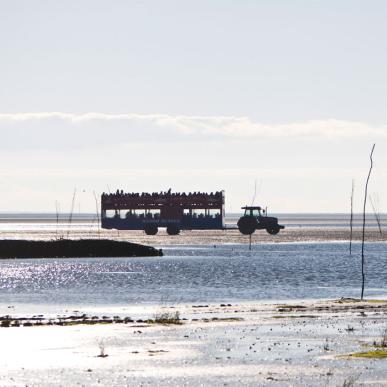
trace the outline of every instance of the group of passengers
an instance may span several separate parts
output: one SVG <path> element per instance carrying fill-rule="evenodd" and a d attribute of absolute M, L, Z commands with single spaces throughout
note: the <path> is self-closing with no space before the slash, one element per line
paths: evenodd
<path fill-rule="evenodd" d="M 197 213 L 193 212 L 192 214 L 187 213 L 182 216 L 186 218 L 201 219 L 216 219 L 221 217 L 221 214 L 217 212 L 218 213 L 213 214 L 207 213 L 208 214 L 202 213 Z"/>
<path fill-rule="evenodd" d="M 160 217 L 160 213 L 157 212 L 155 213 L 148 212 L 144 213 L 142 212 L 137 214 L 135 210 L 130 210 L 125 214 L 125 218 L 128 219 L 146 218 L 147 219 L 159 219 Z"/>
<path fill-rule="evenodd" d="M 168 197 L 169 198 L 177 197 L 192 198 L 222 198 L 222 191 L 207 193 L 202 192 L 184 193 L 174 192 L 170 189 L 167 191 L 162 191 L 159 193 L 155 192 L 151 193 L 141 192 L 143 193 L 126 193 L 122 190 L 117 189 L 116 193 L 103 193 L 101 197 L 120 198 L 155 198 L 155 199 Z"/>
<path fill-rule="evenodd" d="M 140 219 L 160 219 L 160 212 L 151 212 L 139 210 L 137 213 L 136 210 L 130 210 L 125 213 L 125 218 L 129 220 Z M 217 212 L 213 214 L 200 212 L 201 213 L 197 213 L 193 211 L 189 213 L 187 212 L 183 214 L 183 218 L 204 219 L 216 219 L 221 217 L 221 213 Z M 114 218 L 118 219 L 122 218 L 119 210 L 115 210 Z"/>
<path fill-rule="evenodd" d="M 142 212 L 138 213 L 137 214 L 135 210 L 130 210 L 125 213 L 125 218 L 131 220 L 138 219 L 160 219 L 160 213 L 158 212 L 153 213 L 151 212 Z M 214 214 L 206 213 L 208 214 L 192 212 L 194 213 L 187 213 L 183 214 L 183 218 L 204 219 L 216 219 L 221 217 L 221 214 L 218 212 Z M 120 218 L 120 213 L 116 212 L 114 217 L 116 218 Z"/>

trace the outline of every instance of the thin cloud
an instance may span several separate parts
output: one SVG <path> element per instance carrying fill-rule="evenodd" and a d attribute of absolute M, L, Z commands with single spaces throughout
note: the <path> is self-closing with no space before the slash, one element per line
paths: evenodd
<path fill-rule="evenodd" d="M 319 178 L 346 178 L 350 179 L 355 176 L 364 177 L 365 168 L 289 168 L 283 167 L 284 168 L 182 168 L 171 169 L 161 168 L 134 168 L 108 169 L 96 169 L 84 168 L 76 170 L 69 168 L 32 168 L 0 169 L 0 178 L 8 178 L 13 177 L 26 179 L 53 178 L 79 178 L 86 181 L 91 178 L 108 179 L 113 176 L 116 178 L 126 178 L 130 177 L 143 178 L 168 177 L 206 177 L 210 178 L 233 177 L 242 177 L 240 176 L 253 177 L 260 176 L 260 178 L 272 179 L 287 178 L 285 179 L 300 178 L 304 179 L 319 176 Z M 384 178 L 387 177 L 387 169 L 378 169 L 378 175 Z"/>
<path fill-rule="evenodd" d="M 365 123 L 331 119 L 281 124 L 264 124 L 245 117 L 223 116 L 195 116 L 156 114 L 145 115 L 132 113 L 124 114 L 113 114 L 92 112 L 80 114 L 57 112 L 44 112 L 30 113 L 0 113 L 0 130 L 1 140 L 0 145 L 2 149 L 27 148 L 77 148 L 92 147 L 140 142 L 185 141 L 225 138 L 236 139 L 293 138 L 311 138 L 330 139 L 371 137 L 376 138 L 387 137 L 387 125 L 375 126 Z"/>

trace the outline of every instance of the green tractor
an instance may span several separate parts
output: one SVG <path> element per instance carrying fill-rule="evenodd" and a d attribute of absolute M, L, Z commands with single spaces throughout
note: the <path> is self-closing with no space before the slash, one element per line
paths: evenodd
<path fill-rule="evenodd" d="M 269 234 L 274 235 L 278 234 L 280 230 L 286 227 L 278 224 L 278 218 L 274 217 L 268 217 L 265 210 L 258 206 L 246 206 L 241 208 L 245 211 L 244 216 L 241 217 L 238 222 L 237 225 L 240 232 L 245 235 L 249 235 L 253 234 L 256 230 L 265 229 Z"/>

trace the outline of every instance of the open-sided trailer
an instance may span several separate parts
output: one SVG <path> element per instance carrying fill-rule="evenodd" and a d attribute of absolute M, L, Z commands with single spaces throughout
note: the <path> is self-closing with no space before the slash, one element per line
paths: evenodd
<path fill-rule="evenodd" d="M 278 218 L 268 217 L 265 211 L 260 207 L 242 207 L 245 211 L 244 215 L 239 220 L 237 226 L 225 225 L 225 191 L 220 191 L 208 193 L 201 192 L 177 193 L 171 191 L 156 193 L 127 193 L 118 190 L 114 193 L 103 193 L 101 199 L 101 219 L 102 227 L 106 229 L 129 230 L 144 230 L 147 235 L 155 235 L 160 228 L 166 228 L 168 235 L 177 235 L 182 230 L 217 230 L 238 229 L 243 234 L 251 234 L 260 229 L 264 229 L 270 234 L 276 234 L 285 227 L 278 224 Z"/>

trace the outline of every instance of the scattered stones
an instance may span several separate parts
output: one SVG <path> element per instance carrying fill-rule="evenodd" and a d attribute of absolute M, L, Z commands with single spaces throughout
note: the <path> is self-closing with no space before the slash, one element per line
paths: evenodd
<path fill-rule="evenodd" d="M 54 325 L 61 326 L 86 325 L 105 324 L 113 324 L 123 323 L 125 324 L 130 323 L 135 321 L 129 317 L 122 319 L 116 316 L 112 319 L 107 316 L 100 318 L 97 316 L 92 316 L 90 317 L 85 314 L 81 315 L 59 316 L 55 319 L 50 318 L 46 318 L 42 315 L 35 316 L 29 317 L 13 317 L 9 315 L 0 316 L 0 328 L 16 327 L 25 326 L 23 327 L 42 326 L 50 326 Z"/>

